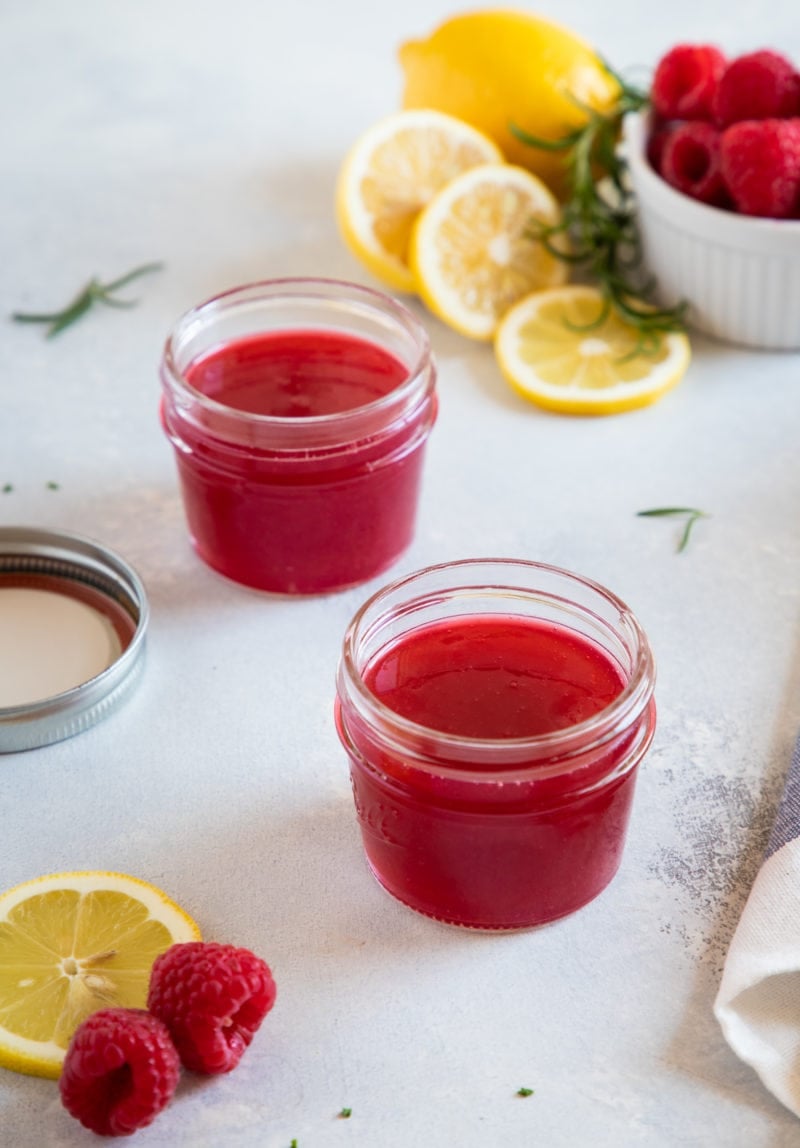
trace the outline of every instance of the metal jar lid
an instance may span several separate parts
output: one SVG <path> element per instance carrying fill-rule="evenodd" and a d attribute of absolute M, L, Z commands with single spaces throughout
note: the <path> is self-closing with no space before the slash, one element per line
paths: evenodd
<path fill-rule="evenodd" d="M 0 704 L 0 753 L 9 753 L 50 744 L 85 730 L 113 711 L 137 679 L 142 666 L 149 610 L 144 586 L 136 573 L 117 554 L 95 542 L 79 536 L 49 530 L 13 526 L 0 528 L 0 595 L 5 589 L 42 590 L 75 603 L 77 610 L 96 615 L 99 623 L 114 631 L 113 651 L 108 662 L 84 681 L 32 701 L 23 698 L 11 704 Z M 14 652 L 5 651 L 0 653 L 13 666 Z M 24 643 L 24 626 L 20 641 Z"/>

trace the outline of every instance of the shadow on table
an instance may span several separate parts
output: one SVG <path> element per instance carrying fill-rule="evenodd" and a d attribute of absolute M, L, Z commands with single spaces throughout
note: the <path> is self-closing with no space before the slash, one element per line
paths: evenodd
<path fill-rule="evenodd" d="M 173 615 L 232 604 L 236 601 L 259 599 L 265 604 L 292 604 L 327 595 L 285 595 L 256 590 L 233 581 L 206 565 L 192 547 L 176 482 L 173 487 L 133 484 L 128 488 L 84 496 L 72 507 L 67 503 L 57 525 L 58 529 L 84 535 L 115 551 L 134 568 L 144 582 L 152 614 L 163 612 Z"/>
<path fill-rule="evenodd" d="M 719 981 L 704 965 L 698 969 L 686 1007 L 664 1056 L 666 1063 L 676 1071 L 698 1082 L 705 1090 L 716 1093 L 732 1105 L 750 1109 L 770 1125 L 769 1138 L 757 1142 L 760 1148 L 795 1148 L 800 1141 L 797 1120 L 761 1083 L 753 1070 L 738 1059 L 726 1043 L 711 1010 Z M 731 1148 L 754 1145 L 743 1127 L 742 1139 L 731 1143 Z M 676 1119 L 676 1143 L 694 1143 L 691 1139 L 684 1141 L 677 1138 L 680 1122 Z"/>
<path fill-rule="evenodd" d="M 223 813 L 215 824 L 192 828 L 202 842 L 209 872 L 225 873 L 217 889 L 203 890 L 203 910 L 210 930 L 219 919 L 245 933 L 262 932 L 265 950 L 285 947 L 294 961 L 318 970 L 320 957 L 336 961 L 365 948 L 386 950 L 387 960 L 397 961 L 399 950 L 418 956 L 423 949 L 440 950 L 491 943 L 498 935 L 451 928 L 412 911 L 386 893 L 371 874 L 365 861 L 351 796 L 346 790 L 346 763 L 341 760 L 340 796 L 321 797 L 314 806 L 282 813 L 265 798 L 263 807 L 231 818 Z M 238 891 L 232 904 L 229 890 Z M 305 938 L 298 950 L 297 938 Z"/>

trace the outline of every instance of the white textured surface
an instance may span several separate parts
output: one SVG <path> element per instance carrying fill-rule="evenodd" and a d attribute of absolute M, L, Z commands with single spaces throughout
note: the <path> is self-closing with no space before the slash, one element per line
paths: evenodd
<path fill-rule="evenodd" d="M 277 1007 L 236 1073 L 215 1082 L 183 1081 L 177 1100 L 135 1143 L 191 1148 L 379 1148 L 570 1148 L 587 1142 L 600 1148 L 790 1148 L 800 1142 L 800 1126 L 726 1046 L 711 1011 L 724 952 L 756 868 L 800 720 L 800 450 L 800 375 L 797 356 L 741 352 L 697 337 L 690 376 L 656 408 L 612 419 L 579 421 L 542 414 L 503 385 L 491 354 L 427 319 L 440 367 L 441 415 L 430 444 L 418 538 L 396 572 L 451 558 L 491 554 L 539 558 L 597 578 L 629 601 L 646 627 L 659 660 L 660 729 L 641 776 L 624 865 L 612 888 L 579 915 L 539 932 L 493 937 L 440 928 L 391 902 L 365 871 L 344 762 L 331 721 L 334 671 L 344 627 L 370 587 L 325 599 L 285 602 L 245 591 L 208 572 L 188 549 L 171 454 L 157 422 L 157 363 L 164 334 L 182 310 L 213 292 L 251 279 L 282 274 L 340 275 L 368 281 L 337 239 L 331 199 L 337 163 L 359 131 L 397 105 L 400 83 L 394 45 L 429 28 L 451 8 L 441 0 L 225 4 L 28 0 L 0 17 L 2 312 L 60 304 L 91 273 L 110 278 L 145 260 L 163 258 L 166 271 L 131 288 L 136 310 L 97 312 L 50 344 L 33 328 L 3 325 L 0 445 L 0 520 L 76 530 L 116 547 L 142 574 L 153 606 L 148 661 L 137 692 L 98 728 L 52 747 L 0 759 L 0 878 L 5 886 L 57 869 L 110 867 L 152 880 L 183 903 L 210 937 L 252 946 L 272 963 L 280 987 Z M 651 64 L 676 39 L 719 40 L 730 52 L 773 44 L 800 58 L 795 5 L 676 1 L 652 16 L 635 0 L 612 0 L 601 6 L 543 0 L 538 9 L 584 32 L 617 67 Z M 19 1148 L 78 1148 L 93 1139 L 62 1111 L 53 1083 L 0 1072 L 0 1142 Z M 678 525 L 634 516 L 639 508 L 691 504 L 707 511 L 684 555 L 674 554 Z"/>

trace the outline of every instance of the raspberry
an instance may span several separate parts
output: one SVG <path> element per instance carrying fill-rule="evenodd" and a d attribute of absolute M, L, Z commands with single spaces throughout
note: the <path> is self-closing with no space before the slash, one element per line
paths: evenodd
<path fill-rule="evenodd" d="M 155 960 L 152 970 L 147 1007 L 168 1026 L 184 1067 L 193 1071 L 208 1074 L 226 1073 L 235 1067 L 275 1000 L 276 989 L 269 967 L 249 950 L 218 943 L 188 942 L 174 945 Z"/>
<path fill-rule="evenodd" d="M 718 125 L 725 127 L 740 121 L 773 118 L 785 118 L 800 115 L 800 79 L 793 65 L 785 58 L 776 52 L 765 50 L 740 56 L 728 65 L 719 82 L 713 101 L 713 116 Z"/>
<path fill-rule="evenodd" d="M 172 1098 L 178 1082 L 180 1070 L 178 1055 L 165 1025 L 146 1011 L 137 1009 L 112 1008 L 93 1013 L 75 1031 L 67 1051 L 59 1083 L 62 1101 L 67 1110 L 86 1127 L 102 1136 L 126 1136 L 151 1123 Z"/>
<path fill-rule="evenodd" d="M 800 118 L 790 119 L 769 119 L 739 122 L 728 127 L 721 135 L 720 154 L 723 177 L 738 211 L 745 214 L 775 218 L 792 217 L 800 207 Z"/>
<path fill-rule="evenodd" d="M 727 62 L 721 51 L 713 45 L 694 45 L 682 44 L 673 48 L 661 59 L 656 68 L 651 88 L 651 97 L 656 113 L 666 119 L 711 120 L 713 98 Z"/>
<path fill-rule="evenodd" d="M 646 153 L 648 161 L 653 169 L 660 174 L 664 148 L 669 137 L 675 129 L 675 125 L 668 122 L 661 122 L 656 118 L 652 125 L 646 144 Z"/>
<path fill-rule="evenodd" d="M 710 205 L 723 206 L 729 202 L 722 174 L 720 159 L 720 134 L 712 125 L 702 122 L 687 122 L 672 130 L 664 142 L 661 157 L 661 174 L 664 179 L 681 192 Z"/>

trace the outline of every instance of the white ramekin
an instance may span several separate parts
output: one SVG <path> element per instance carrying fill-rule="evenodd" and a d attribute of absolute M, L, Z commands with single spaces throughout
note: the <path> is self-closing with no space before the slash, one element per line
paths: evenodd
<path fill-rule="evenodd" d="M 754 218 L 707 206 L 676 191 L 653 170 L 646 157 L 647 121 L 640 115 L 628 115 L 624 125 L 625 148 L 635 197 L 645 266 L 656 280 L 658 300 L 670 305 L 684 299 L 689 305 L 688 321 L 692 327 L 724 341 L 757 348 L 784 350 L 800 348 L 800 221 Z"/>

